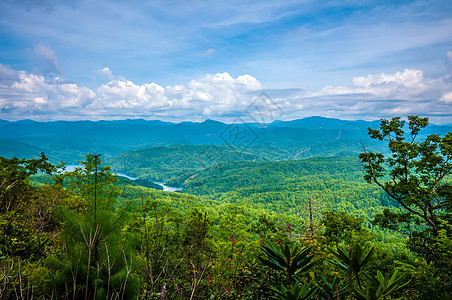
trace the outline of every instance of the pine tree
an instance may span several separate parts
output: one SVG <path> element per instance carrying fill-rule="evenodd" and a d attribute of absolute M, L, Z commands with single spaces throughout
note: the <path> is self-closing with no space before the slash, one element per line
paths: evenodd
<path fill-rule="evenodd" d="M 121 209 L 117 209 L 115 200 L 119 191 L 112 185 L 117 179 L 112 173 L 109 167 L 104 167 L 98 155 L 88 154 L 85 162 L 80 162 L 82 166 L 67 174 L 66 179 L 69 185 L 69 189 L 87 201 L 87 211 L 83 214 L 64 208 L 59 208 L 58 215 L 63 225 L 61 240 L 62 250 L 60 263 L 63 266 L 55 278 L 55 285 L 58 293 L 72 299 L 91 299 L 134 298 L 136 294 L 136 281 L 132 274 L 134 265 L 130 242 L 132 237 L 122 230 L 127 219 L 127 206 Z"/>

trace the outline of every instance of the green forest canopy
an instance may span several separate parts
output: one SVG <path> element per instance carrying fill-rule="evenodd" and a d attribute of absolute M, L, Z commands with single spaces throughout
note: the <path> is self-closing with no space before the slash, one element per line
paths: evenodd
<path fill-rule="evenodd" d="M 450 135 L 430 137 L 419 141 L 401 138 L 406 127 L 399 118 L 380 123 L 380 128 L 369 132 L 377 139 L 381 138 L 395 155 L 386 166 L 377 152 L 364 152 L 360 161 L 354 157 L 318 157 L 309 159 L 274 162 L 256 159 L 214 163 L 206 168 L 191 168 L 177 179 L 184 184 L 183 193 L 162 192 L 124 179 L 118 180 L 101 159 L 88 154 L 79 169 L 62 174 L 44 155 L 35 159 L 0 159 L 0 228 L 1 232 L 0 263 L 3 272 L 0 278 L 0 290 L 5 297 L 14 298 L 20 293 L 25 297 L 44 298 L 88 299 L 133 298 L 188 299 L 192 298 L 237 299 L 241 298 L 268 299 L 310 298 L 323 299 L 389 299 L 401 297 L 408 299 L 448 299 L 451 295 L 451 265 L 450 174 L 447 163 L 452 149 Z M 404 207 L 417 204 L 414 195 L 429 187 L 429 181 L 422 181 L 423 171 L 443 171 L 434 199 L 442 204 L 435 215 L 437 228 L 429 226 L 427 219 L 418 218 Z M 372 171 L 380 165 L 394 171 L 377 178 L 382 185 L 398 193 L 395 198 L 373 182 Z M 425 119 L 409 118 L 411 133 L 425 126 Z M 418 171 L 409 176 L 421 176 L 419 181 L 402 182 L 405 175 L 398 170 Z M 397 183 L 397 187 L 384 184 L 388 180 Z M 384 140 L 388 134 L 397 141 Z M 181 148 L 176 147 L 170 151 L 177 153 Z"/>

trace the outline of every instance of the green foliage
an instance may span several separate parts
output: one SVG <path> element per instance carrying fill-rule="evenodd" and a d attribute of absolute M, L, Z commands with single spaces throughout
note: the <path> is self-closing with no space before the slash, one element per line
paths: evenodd
<path fill-rule="evenodd" d="M 212 226 L 212 222 L 207 217 L 207 213 L 203 213 L 194 208 L 187 217 L 185 223 L 185 227 L 182 234 L 183 238 L 183 242 L 184 250 L 188 258 L 195 260 L 200 259 L 200 256 L 209 256 L 212 251 L 212 246 L 210 243 L 211 235 L 209 232 L 210 227 Z"/>
<path fill-rule="evenodd" d="M 273 288 L 274 296 L 270 297 L 273 299 L 284 300 L 296 300 L 311 299 L 315 299 L 314 297 L 317 290 L 316 288 L 307 283 L 302 284 L 296 283 L 287 288 L 283 286 L 282 290 L 277 289 Z"/>
<path fill-rule="evenodd" d="M 29 285 L 33 287 L 33 296 L 39 299 L 40 298 L 46 299 L 49 295 L 46 293 L 51 285 L 52 275 L 51 270 L 46 266 L 44 264 L 41 259 L 41 261 L 37 261 L 29 262 L 25 261 L 25 265 L 22 268 L 22 276 L 27 279 Z"/>
<path fill-rule="evenodd" d="M 275 276 L 276 281 L 270 282 L 269 289 L 272 295 L 271 299 L 311 299 L 318 289 L 310 283 L 306 282 L 300 284 L 297 279 L 297 275 L 307 272 L 319 262 L 310 254 L 312 247 L 302 247 L 296 243 L 291 246 L 287 243 L 281 244 L 280 245 L 270 244 L 260 247 L 264 255 L 259 255 L 258 259 L 266 266 L 280 274 Z M 278 282 L 283 276 L 283 283 Z"/>
<path fill-rule="evenodd" d="M 359 235 L 362 237 L 369 236 L 370 234 L 368 230 L 362 227 L 364 219 L 350 216 L 345 212 L 338 213 L 330 211 L 324 211 L 323 214 L 323 218 L 320 222 L 324 227 L 323 233 L 327 240 L 331 242 L 335 242 L 336 246 L 337 245 L 344 240 L 350 246 L 353 237 Z"/>
<path fill-rule="evenodd" d="M 377 276 L 371 276 L 371 280 L 362 288 L 356 288 L 355 291 L 356 292 L 355 297 L 360 300 L 373 300 L 388 299 L 389 296 L 405 287 L 410 281 L 406 281 L 403 283 L 405 276 L 405 274 L 398 276 L 398 269 L 391 275 L 387 274 L 383 275 L 380 271 L 377 271 Z"/>
<path fill-rule="evenodd" d="M 186 299 L 337 299 L 365 297 L 375 299 L 396 297 L 441 299 L 450 295 L 447 277 L 452 277 L 450 265 L 450 220 L 446 206 L 438 211 L 439 234 L 427 236 L 426 224 L 416 224 L 417 217 L 411 219 L 402 205 L 375 187 L 367 185 L 363 179 L 362 166 L 358 159 L 349 157 L 312 158 L 295 161 L 266 162 L 280 149 L 276 144 L 273 152 L 265 154 L 265 147 L 238 154 L 235 159 L 257 159 L 252 161 L 215 162 L 198 169 L 191 160 L 207 147 L 176 146 L 144 151 L 133 158 L 128 154 L 123 166 L 148 175 L 153 173 L 175 182 L 187 181 L 181 194 L 146 188 L 126 179 L 116 180 L 112 171 L 93 155 L 88 155 L 80 168 L 56 178 L 57 184 L 53 184 L 42 174 L 35 174 L 31 182 L 25 178 L 23 187 L 12 194 L 17 200 L 14 209 L 2 215 L 0 229 L 7 233 L 1 241 L 0 268 L 0 284 L 5 283 L 5 290 L 13 296 L 15 285 L 22 279 L 21 290 L 42 298 L 95 298 Z M 405 246 L 402 236 L 372 225 L 370 220 L 380 212 L 385 216 L 376 223 L 387 222 L 387 227 L 411 234 L 410 246 L 429 259 L 415 259 Z M 312 199 L 313 217 L 309 220 L 308 197 Z M 287 149 L 280 151 L 280 157 L 294 154 Z M 440 194 L 447 198 L 447 188 Z M 142 158 L 140 169 L 135 165 Z M 155 157 L 145 156 L 152 152 Z M 304 157 L 304 152 L 295 157 Z"/>
<path fill-rule="evenodd" d="M 313 267 L 317 262 L 313 260 L 314 256 L 309 255 L 311 248 L 301 248 L 297 245 L 289 246 L 288 244 L 277 246 L 271 244 L 267 246 L 262 246 L 262 250 L 267 257 L 258 256 L 259 260 L 265 265 L 277 271 L 283 271 L 287 279 L 289 285 L 293 283 L 294 278 L 298 273 L 307 271 Z"/>
<path fill-rule="evenodd" d="M 323 210 L 343 211 L 347 210 L 351 213 L 361 215 L 367 219 L 381 208 L 392 204 L 385 195 L 376 188 L 366 185 L 362 178 L 363 174 L 361 165 L 358 159 L 348 157 L 334 158 L 315 158 L 296 161 L 268 162 L 235 162 L 219 164 L 200 173 L 186 182 L 185 192 L 227 202 L 252 204 L 258 207 L 267 208 L 282 214 L 298 214 L 306 211 L 308 197 L 315 195 Z"/>
<path fill-rule="evenodd" d="M 379 129 L 369 129 L 369 135 L 373 138 L 387 143 L 391 155 L 386 157 L 381 153 L 365 152 L 359 155 L 364 165 L 366 173 L 365 178 L 369 183 L 374 183 L 384 190 L 389 196 L 399 203 L 403 211 L 397 212 L 386 210 L 376 216 L 373 223 L 394 230 L 409 234 L 408 247 L 429 262 L 424 268 L 433 274 L 433 278 L 444 277 L 443 283 L 436 283 L 436 291 L 430 295 L 440 295 L 447 298 L 452 295 L 450 275 L 452 254 L 445 245 L 451 245 L 452 228 L 450 224 L 452 217 L 450 213 L 450 200 L 452 196 L 452 191 L 450 177 L 452 173 L 452 132 L 448 132 L 442 137 L 437 134 L 431 134 L 417 142 L 418 136 L 422 130 L 428 126 L 428 119 L 415 116 L 408 116 L 408 128 L 406 128 L 406 122 L 397 117 L 390 120 L 382 120 Z"/>
<path fill-rule="evenodd" d="M 47 158 L 42 152 L 39 159 L 20 159 L 16 158 L 8 159 L 0 156 L 0 256 L 19 257 L 27 259 L 38 259 L 45 255 L 51 241 L 49 233 L 55 230 L 55 225 L 51 217 L 51 210 L 62 201 L 63 196 L 59 193 L 59 189 L 55 187 L 35 187 L 30 184 L 29 177 L 39 172 L 43 172 L 50 174 L 56 170 L 56 167 L 49 163 Z"/>
<path fill-rule="evenodd" d="M 31 299 L 35 295 L 41 294 L 42 290 L 33 291 L 33 287 L 29 284 L 24 276 L 24 269 L 23 265 L 27 263 L 20 260 L 20 259 L 0 257 L 0 297 L 3 299 Z"/>
<path fill-rule="evenodd" d="M 45 233 L 39 233 L 34 226 L 33 221 L 29 216 L 20 215 L 14 212 L 10 212 L 1 215 L 0 222 L 0 257 L 5 255 L 12 256 L 16 256 L 24 258 L 32 258 L 37 259 L 41 257 L 45 254 L 47 247 L 50 242 L 50 236 Z"/>
<path fill-rule="evenodd" d="M 406 234 L 409 234 L 411 231 L 411 227 L 413 227 L 409 225 L 413 224 L 419 225 L 420 223 L 418 218 L 409 213 L 396 213 L 392 212 L 389 208 L 385 208 L 381 214 L 377 214 L 372 221 L 372 225 L 376 225 Z"/>
<path fill-rule="evenodd" d="M 120 155 L 111 160 L 113 168 L 118 171 L 142 178 L 163 181 L 171 185 L 182 185 L 184 181 L 205 168 L 224 161 L 250 160 L 259 159 L 258 156 L 247 151 L 232 148 L 226 145 L 176 145 L 167 147 L 157 147 L 149 149 L 127 152 Z"/>
<path fill-rule="evenodd" d="M 39 159 L 19 159 L 15 157 L 11 159 L 0 157 L 0 213 L 4 213 L 13 210 L 17 209 L 33 190 L 28 181 L 28 177 L 35 174 L 40 171 L 50 174 L 56 170 L 56 167 L 49 163 L 47 158 L 42 152 Z"/>
<path fill-rule="evenodd" d="M 119 193 L 119 189 L 114 187 L 114 183 L 118 181 L 117 177 L 113 173 L 110 166 L 103 166 L 99 156 L 100 155 L 86 154 L 86 161 L 79 161 L 81 167 L 77 167 L 71 172 L 64 173 L 64 183 L 68 185 L 70 191 L 84 199 L 91 199 L 90 203 L 94 205 L 103 202 L 109 202 Z"/>
<path fill-rule="evenodd" d="M 432 262 L 428 262 L 424 259 L 417 259 L 412 261 L 399 262 L 393 267 L 408 275 L 406 277 L 410 280 L 409 284 L 406 286 L 407 290 L 404 294 L 407 298 L 424 299 L 450 299 L 451 295 L 450 288 L 451 288 L 449 279 L 450 277 L 450 266 L 448 269 L 440 268 Z"/>
<path fill-rule="evenodd" d="M 319 294 L 322 299 L 327 299 L 331 300 L 336 299 L 343 299 L 348 293 L 348 287 L 350 283 L 348 283 L 344 280 L 338 277 L 334 277 L 331 282 L 323 275 L 321 279 L 317 283 Z"/>
<path fill-rule="evenodd" d="M 61 236 L 62 248 L 60 254 L 49 260 L 49 265 L 56 267 L 53 287 L 62 297 L 72 295 L 77 298 L 100 298 L 121 297 L 134 298 L 137 291 L 137 282 L 132 275 L 133 261 L 130 243 L 131 236 L 123 230 L 127 217 L 127 206 L 117 212 L 113 197 L 117 190 L 113 185 L 116 180 L 108 167 L 101 167 L 102 163 L 96 156 L 89 154 L 85 162 L 80 162 L 83 166 L 66 175 L 70 185 L 69 189 L 86 199 L 88 204 L 86 213 L 82 214 L 76 211 L 61 207 L 57 212 L 59 220 L 63 225 Z"/>
<path fill-rule="evenodd" d="M 369 128 L 369 135 L 373 138 L 381 141 L 386 140 L 391 155 L 385 158 L 382 153 L 364 152 L 359 155 L 366 171 L 365 180 L 371 183 L 375 183 L 379 186 L 392 198 L 414 217 L 418 218 L 436 234 L 440 228 L 438 218 L 445 215 L 444 209 L 451 197 L 451 184 L 443 180 L 452 173 L 452 131 L 442 137 L 436 134 L 429 135 L 423 142 L 417 142 L 416 138 L 421 130 L 428 126 L 428 118 L 420 118 L 416 116 L 408 116 L 408 137 L 405 133 L 405 122 L 398 117 L 388 120 L 382 120 L 378 130 Z M 400 215 L 403 221 L 410 221 L 405 215 Z M 389 225 L 390 221 L 385 223 Z"/>
<path fill-rule="evenodd" d="M 335 249 L 337 250 L 330 250 L 335 257 L 332 263 L 342 269 L 354 275 L 354 276 L 360 283 L 359 276 L 363 271 L 365 267 L 369 262 L 374 252 L 374 247 L 370 246 L 367 244 L 363 247 L 356 243 L 348 249 L 348 250 L 340 246 Z"/>

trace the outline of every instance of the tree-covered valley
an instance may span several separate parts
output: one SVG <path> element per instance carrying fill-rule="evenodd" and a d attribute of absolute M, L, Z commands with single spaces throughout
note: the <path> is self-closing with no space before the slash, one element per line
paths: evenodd
<path fill-rule="evenodd" d="M 428 120 L 414 116 L 405 121 L 398 118 L 373 122 L 315 118 L 271 123 L 265 128 L 256 124 L 226 124 L 209 120 L 202 123 L 169 123 L 139 120 L 103 122 L 70 122 L 38 123 L 25 121 L 0 123 L 0 299 L 357 299 L 452 299 L 452 226 L 451 222 L 452 172 L 452 127 L 428 124 Z M 153 181 L 161 181 L 168 185 L 182 187 L 180 192 L 164 192 Z M 66 172 L 61 160 L 77 166 Z M 135 180 L 117 176 L 116 172 L 139 178 Z"/>

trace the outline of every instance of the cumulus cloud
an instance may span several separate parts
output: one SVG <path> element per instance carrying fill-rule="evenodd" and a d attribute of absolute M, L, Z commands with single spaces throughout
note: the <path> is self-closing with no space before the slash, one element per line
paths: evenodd
<path fill-rule="evenodd" d="M 154 82 L 139 84 L 114 76 L 108 67 L 94 71 L 98 74 L 112 78 L 109 82 L 98 87 L 95 91 L 64 80 L 59 77 L 48 80 L 43 76 L 15 70 L 0 64 L 0 117 L 7 119 L 17 119 L 38 116 L 49 119 L 64 119 L 70 115 L 88 119 L 106 119 L 120 117 L 177 117 L 189 119 L 195 116 L 218 116 L 239 110 L 243 111 L 252 100 L 253 95 L 262 88 L 259 81 L 250 75 L 242 75 L 234 78 L 228 73 L 209 74 L 183 85 L 176 85 L 163 87 Z"/>
<path fill-rule="evenodd" d="M 110 80 L 93 90 L 58 77 L 48 80 L 45 76 L 14 70 L 7 66 L 0 64 L 0 119 L 7 119 L 11 120 L 29 118 L 40 120 L 71 119 L 92 119 L 155 118 L 172 121 L 215 119 L 231 121 L 237 116 L 246 117 L 246 110 L 263 89 L 259 81 L 251 75 L 242 75 L 235 77 L 228 73 L 209 74 L 180 85 L 162 86 L 155 82 L 138 84 L 113 74 L 107 66 L 94 72 Z M 452 84 L 449 78 L 427 78 L 421 70 L 407 69 L 400 72 L 372 74 L 352 78 L 351 86 L 328 86 L 316 92 L 310 92 L 303 89 L 265 90 L 274 103 L 283 112 L 280 119 L 292 119 L 315 115 L 347 119 L 374 119 L 411 114 L 448 118 L 452 117 Z"/>
<path fill-rule="evenodd" d="M 424 115 L 441 122 L 452 116 L 452 84 L 449 77 L 428 77 L 424 75 L 423 71 L 414 69 L 407 69 L 391 73 L 383 73 L 354 77 L 350 86 L 327 86 L 319 91 L 294 94 L 291 101 L 295 108 L 294 110 L 285 109 L 286 112 L 292 113 L 291 117 L 300 117 L 314 115 L 350 119 L 376 119 L 400 115 L 415 114 Z"/>
<path fill-rule="evenodd" d="M 261 83 L 250 75 L 243 75 L 233 78 L 229 73 L 218 73 L 214 75 L 210 74 L 189 82 L 185 85 L 176 85 L 163 87 L 155 83 L 146 83 L 139 85 L 127 80 L 113 80 L 97 88 L 97 97 L 90 106 L 96 110 L 103 110 L 105 114 L 115 114 L 119 108 L 128 115 L 143 116 L 167 116 L 173 114 L 179 116 L 190 116 L 194 114 L 210 116 L 220 116 L 231 111 L 245 107 L 250 101 L 252 92 L 261 89 Z"/>
<path fill-rule="evenodd" d="M 115 77 L 112 72 L 108 67 L 104 67 L 104 68 L 96 70 L 93 72 L 99 76 L 106 78 L 109 80 L 113 80 Z"/>
<path fill-rule="evenodd" d="M 312 94 L 313 96 L 350 95 L 360 95 L 365 98 L 380 99 L 413 99 L 418 98 L 423 99 L 428 94 L 435 94 L 436 100 L 444 84 L 441 79 L 433 79 L 424 77 L 423 71 L 414 69 L 406 69 L 402 72 L 373 74 L 353 78 L 353 86 L 349 87 L 341 86 L 327 86 L 320 91 Z"/>
<path fill-rule="evenodd" d="M 14 118 L 26 118 L 30 116 L 41 115 L 45 116 L 63 114 L 82 108 L 89 104 L 95 96 L 94 92 L 88 88 L 78 86 L 74 83 L 67 82 L 58 77 L 51 80 L 46 80 L 44 76 L 28 73 L 24 71 L 16 71 L 4 65 L 0 65 L 0 105 L 0 116 L 7 119 Z"/>
<path fill-rule="evenodd" d="M 366 77 L 353 77 L 353 84 L 356 86 L 369 87 L 373 85 L 379 85 L 391 83 L 407 87 L 413 87 L 417 86 L 422 83 L 423 77 L 423 72 L 420 70 L 411 69 L 407 69 L 402 72 L 397 72 L 393 74 L 389 74 L 383 73 L 374 75 L 370 74 Z"/>
<path fill-rule="evenodd" d="M 58 75 L 62 73 L 62 71 L 58 63 L 58 59 L 54 51 L 49 47 L 42 44 L 37 44 L 39 45 L 36 45 L 33 52 L 36 57 L 37 57 L 39 62 L 38 63 L 40 66 L 40 71 L 44 74 L 48 75 L 52 74 L 56 74 Z"/>

